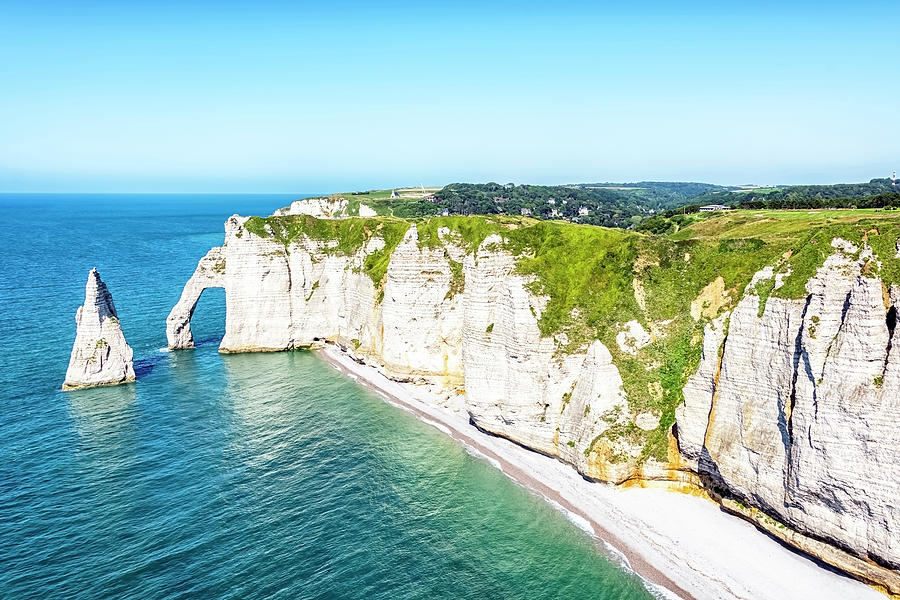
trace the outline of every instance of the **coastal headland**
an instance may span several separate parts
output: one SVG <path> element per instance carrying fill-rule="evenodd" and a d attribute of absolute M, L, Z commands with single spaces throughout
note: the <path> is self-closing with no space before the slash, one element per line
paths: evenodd
<path fill-rule="evenodd" d="M 576 508 L 611 489 L 630 505 L 689 501 L 677 508 L 601 518 L 604 511 L 573 510 L 551 493 L 542 494 L 621 543 L 651 579 L 685 597 L 781 597 L 802 595 L 794 585 L 818 585 L 770 565 L 746 572 L 735 555 L 721 533 L 702 538 L 652 522 L 660 517 L 706 529 L 705 523 L 737 522 L 757 539 L 785 544 L 889 594 L 900 594 L 900 550 L 895 499 L 900 483 L 898 429 L 900 382 L 896 314 L 900 296 L 900 217 L 890 210 L 731 210 L 664 215 L 667 231 L 651 233 L 510 215 L 438 216 L 403 219 L 339 197 L 300 200 L 268 217 L 230 217 L 224 243 L 204 256 L 166 324 L 170 348 L 191 347 L 190 318 L 204 288 L 226 288 L 226 328 L 220 352 L 275 351 L 333 346 L 406 389 L 424 389 L 476 431 L 507 440 L 570 471 L 572 477 L 594 484 L 568 499 Z M 671 564 L 650 558 L 653 534 L 638 543 L 609 523 L 630 520 L 684 550 L 685 562 L 676 570 L 695 569 L 704 581 L 679 580 Z M 703 505 L 716 517 L 681 518 Z M 536 480 L 565 499 L 551 475 Z M 737 555 L 750 543 L 737 533 Z M 809 573 L 833 576 L 818 566 Z"/>

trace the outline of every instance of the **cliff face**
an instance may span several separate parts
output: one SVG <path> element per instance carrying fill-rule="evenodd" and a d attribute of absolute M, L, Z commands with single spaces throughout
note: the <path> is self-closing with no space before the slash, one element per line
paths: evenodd
<path fill-rule="evenodd" d="M 203 258 L 167 322 L 170 347 L 188 347 L 190 313 L 204 287 L 225 286 L 227 313 L 222 352 L 262 351 L 312 347 L 330 340 L 396 379 L 437 386 L 449 401 L 465 409 L 477 426 L 569 463 L 589 478 L 616 483 L 660 479 L 702 486 L 731 509 L 787 541 L 861 578 L 900 594 L 900 427 L 900 361 L 894 325 L 900 287 L 885 291 L 870 250 L 836 239 L 825 262 L 806 283 L 806 296 L 799 299 L 760 295 L 767 282 L 777 291 L 789 273 L 769 267 L 757 273 L 742 292 L 726 289 L 720 277 L 711 281 L 684 312 L 697 333 L 685 347 L 700 360 L 666 371 L 665 355 L 644 355 L 643 347 L 678 337 L 671 320 L 618 321 L 606 337 L 573 344 L 574 329 L 541 332 L 551 298 L 541 294 L 534 275 L 521 268 L 521 256 L 534 256 L 533 248 L 514 255 L 496 231 L 472 245 L 445 226 L 426 241 L 416 226 L 379 224 L 374 220 L 347 225 L 338 240 L 307 221 L 308 233 L 299 234 L 291 223 L 251 221 L 235 216 L 227 221 L 225 244 Z M 675 374 L 663 382 L 682 381 L 684 402 L 673 413 L 674 429 L 659 404 L 628 396 L 624 379 L 659 369 Z M 650 259 L 640 255 L 627 288 L 633 309 L 649 316 L 647 285 L 660 285 L 658 276 L 639 277 Z M 668 438 L 668 455 L 649 454 L 643 440 L 657 433 Z M 652 379 L 642 389 L 648 398 L 662 398 L 664 389 Z"/>
<path fill-rule="evenodd" d="M 89 272 L 85 290 L 84 304 L 78 308 L 75 319 L 77 327 L 76 336 L 62 389 L 72 389 L 117 384 L 136 380 L 133 368 L 133 352 L 126 342 L 111 295 L 95 268 Z"/>
<path fill-rule="evenodd" d="M 706 353 L 678 421 L 680 447 L 687 458 L 698 463 L 698 471 L 714 489 L 739 500 L 738 508 L 755 507 L 789 528 L 848 551 L 850 555 L 867 559 L 896 571 L 900 568 L 900 509 L 896 500 L 900 485 L 900 429 L 895 425 L 900 412 L 899 365 L 893 319 L 900 290 L 895 285 L 888 296 L 880 279 L 862 274 L 870 254 L 836 239 L 835 251 L 807 284 L 808 297 L 801 300 L 770 298 L 759 316 L 760 297 L 748 293 L 733 311 L 721 356 Z M 826 558 L 846 569 L 865 575 L 872 567 L 835 554 Z M 896 593 L 899 580 L 895 574 L 882 576 Z M 722 344 L 719 336 L 707 335 L 710 346 Z"/>

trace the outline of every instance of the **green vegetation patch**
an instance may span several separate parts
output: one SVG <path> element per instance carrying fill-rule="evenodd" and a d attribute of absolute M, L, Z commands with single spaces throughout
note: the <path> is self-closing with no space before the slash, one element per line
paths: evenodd
<path fill-rule="evenodd" d="M 308 295 L 305 300 L 309 302 L 313 295 L 316 290 L 319 286 L 319 282 L 318 280 L 313 283 L 313 284 Z"/>
<path fill-rule="evenodd" d="M 435 217 L 417 224 L 419 248 L 438 248 L 444 245 L 438 231 L 445 227 L 448 231 L 444 239 L 473 254 L 485 239 L 492 234 L 507 234 L 512 228 L 520 226 L 525 220 L 513 217 L 494 217 L 475 216 L 470 217 L 454 216 L 450 217 Z"/>
<path fill-rule="evenodd" d="M 516 269 L 521 274 L 534 276 L 534 280 L 528 287 L 533 294 L 550 298 L 537 323 L 543 336 L 550 336 L 557 333 L 565 333 L 568 342 L 564 351 L 575 351 L 594 339 L 605 337 L 604 333 L 611 333 L 617 321 L 626 321 L 639 314 L 631 284 L 633 267 L 638 252 L 637 245 L 638 235 L 624 231 L 590 226 L 541 221 L 533 225 L 506 232 L 507 248 L 518 257 Z"/>
<path fill-rule="evenodd" d="M 882 263 L 880 274 L 888 286 L 900 280 L 900 261 L 895 258 L 897 237 L 900 233 L 900 216 L 896 212 L 876 209 L 848 209 L 844 210 L 735 210 L 724 213 L 712 213 L 716 218 L 705 218 L 669 237 L 674 240 L 718 241 L 721 245 L 725 240 L 754 238 L 766 243 L 761 250 L 772 258 L 770 264 L 776 267 L 776 273 L 783 273 L 784 285 L 778 289 L 772 289 L 770 295 L 783 298 L 801 298 L 806 296 L 806 283 L 824 263 L 825 259 L 836 250 L 830 244 L 836 236 L 850 241 L 861 248 L 865 238 Z"/>
<path fill-rule="evenodd" d="M 881 262 L 879 274 L 888 290 L 893 285 L 900 285 L 900 261 L 897 257 L 897 245 L 900 238 L 900 223 L 887 223 L 881 220 L 868 230 L 867 241 L 875 254 Z"/>
<path fill-rule="evenodd" d="M 377 288 L 381 288 L 390 260 L 390 256 L 402 240 L 410 224 L 400 219 L 372 217 L 373 218 L 321 219 L 306 215 L 289 215 L 285 216 L 251 217 L 243 227 L 248 231 L 262 238 L 273 238 L 288 249 L 291 243 L 298 242 L 305 237 L 316 241 L 337 242 L 333 246 L 326 245 L 322 251 L 327 254 L 354 255 L 371 239 L 377 237 L 384 240 L 385 247 L 367 255 L 364 260 L 363 269 L 369 276 Z"/>
<path fill-rule="evenodd" d="M 445 295 L 445 299 L 451 299 L 456 295 L 464 292 L 465 286 L 465 277 L 462 263 L 454 260 L 448 256 L 447 257 L 451 273 L 451 279 L 449 288 L 447 294 Z"/>
<path fill-rule="evenodd" d="M 754 291 L 759 298 L 758 317 L 762 317 L 763 316 L 768 299 L 774 289 L 776 281 L 774 276 L 771 278 L 763 279 L 757 282 L 754 286 Z"/>

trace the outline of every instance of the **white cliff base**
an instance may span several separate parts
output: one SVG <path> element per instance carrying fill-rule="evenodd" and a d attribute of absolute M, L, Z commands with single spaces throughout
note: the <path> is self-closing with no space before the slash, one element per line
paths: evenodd
<path fill-rule="evenodd" d="M 84 304 L 78 308 L 75 319 L 77 326 L 76 336 L 62 389 L 73 389 L 98 386 L 114 385 L 136 380 L 133 365 L 133 352 L 130 346 L 126 343 L 111 295 L 95 269 L 91 269 L 86 283 Z"/>

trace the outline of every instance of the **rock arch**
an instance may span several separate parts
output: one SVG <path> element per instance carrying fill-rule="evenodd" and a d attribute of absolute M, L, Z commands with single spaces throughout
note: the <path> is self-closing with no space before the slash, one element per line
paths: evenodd
<path fill-rule="evenodd" d="M 195 271 L 185 286 L 178 302 L 173 308 L 167 318 L 166 327 L 168 349 L 180 349 L 194 347 L 194 342 L 190 326 L 190 322 L 198 301 L 204 290 L 211 287 L 225 287 L 225 260 L 223 247 L 214 247 L 199 261 Z"/>

